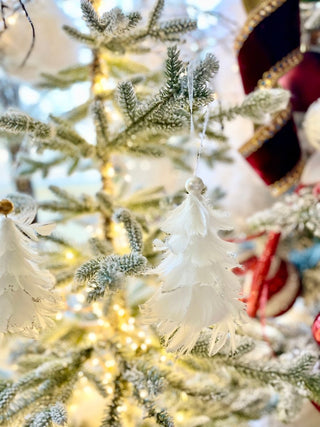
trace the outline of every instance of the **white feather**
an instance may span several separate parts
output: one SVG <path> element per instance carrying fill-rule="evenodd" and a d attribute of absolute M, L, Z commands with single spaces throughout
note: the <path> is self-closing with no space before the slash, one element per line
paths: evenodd
<path fill-rule="evenodd" d="M 244 304 L 239 301 L 240 287 L 240 282 L 231 270 L 237 266 L 237 260 L 229 253 L 235 250 L 235 245 L 221 239 L 218 234 L 219 230 L 232 229 L 225 215 L 217 214 L 210 206 L 208 202 L 201 194 L 201 184 L 199 188 L 199 178 L 195 178 L 195 186 L 189 185 L 190 191 L 183 203 L 171 213 L 161 228 L 171 236 L 164 242 L 166 249 L 163 260 L 153 272 L 160 275 L 164 282 L 152 297 L 142 308 L 147 322 L 157 324 L 160 334 L 164 336 L 168 351 L 177 352 L 183 354 L 190 352 L 199 338 L 201 330 L 207 327 L 214 326 L 210 349 L 210 353 L 214 353 L 222 347 L 230 335 L 230 343 L 234 346 L 235 323 L 239 320 L 244 310 Z"/>
<path fill-rule="evenodd" d="M 52 290 L 55 280 L 53 276 L 48 271 L 40 269 L 38 265 L 39 256 L 30 246 L 30 239 L 37 240 L 36 231 L 43 231 L 40 225 L 30 223 L 30 219 L 28 215 L 24 217 L 25 223 L 21 222 L 22 215 L 15 218 L 13 214 L 8 217 L 0 215 L 0 236 L 1 240 L 0 259 L 0 333 L 17 333 L 33 338 L 38 336 L 39 331 L 52 323 L 51 317 L 59 308 L 59 302 Z M 44 231 L 48 232 L 49 228 L 45 226 Z"/>

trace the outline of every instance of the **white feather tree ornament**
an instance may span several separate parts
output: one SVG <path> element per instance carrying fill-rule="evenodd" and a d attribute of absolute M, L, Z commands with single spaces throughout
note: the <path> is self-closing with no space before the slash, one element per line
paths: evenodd
<path fill-rule="evenodd" d="M 26 209 L 15 215 L 13 211 L 14 207 L 12 201 L 4 199 L 0 201 L 0 238 L 1 242 L 0 253 L 0 333 L 17 333 L 32 338 L 38 337 L 40 330 L 53 323 L 50 316 L 56 313 L 59 307 L 58 299 L 51 290 L 56 279 L 46 270 L 41 270 L 37 264 L 39 257 L 34 249 L 30 247 L 30 239 L 34 241 L 38 239 L 36 234 L 49 235 L 53 228 L 52 224 L 48 225 L 32 224 L 35 214 L 35 209 Z"/>
<path fill-rule="evenodd" d="M 203 194 L 205 187 L 201 179 L 197 177 L 193 177 L 186 182 L 186 189 L 188 193 L 183 203 L 174 210 L 160 228 L 170 235 L 163 245 L 166 250 L 165 257 L 158 267 L 152 272 L 159 274 L 163 279 L 161 286 L 142 308 L 147 322 L 157 324 L 159 332 L 164 337 L 168 351 L 183 354 L 190 352 L 196 343 L 203 328 L 212 327 L 212 335 L 208 353 L 214 354 L 224 346 L 229 335 L 232 351 L 235 347 L 235 327 L 244 312 L 244 304 L 239 300 L 240 282 L 231 270 L 238 265 L 234 257 L 235 245 L 220 238 L 218 234 L 219 230 L 228 230 L 232 229 L 225 215 L 213 210 Z"/>

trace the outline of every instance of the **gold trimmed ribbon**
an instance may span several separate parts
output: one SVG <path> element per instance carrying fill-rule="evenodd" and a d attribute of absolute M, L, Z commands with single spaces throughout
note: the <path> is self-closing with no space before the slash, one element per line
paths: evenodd
<path fill-rule="evenodd" d="M 292 113 L 291 106 L 273 116 L 271 123 L 265 126 L 260 126 L 255 132 L 252 138 L 239 148 L 239 152 L 245 157 L 247 157 L 261 148 L 264 143 L 276 135 L 292 118 Z M 250 35 L 261 22 L 272 14 L 285 3 L 291 0 L 264 0 L 250 12 L 244 25 L 235 41 L 235 48 L 238 55 Z M 265 71 L 260 79 L 257 83 L 256 88 L 263 89 L 267 89 L 277 87 L 279 79 L 290 70 L 302 61 L 303 55 L 298 47 L 286 55 L 273 65 L 270 69 Z M 296 165 L 285 176 L 268 186 L 274 195 L 279 195 L 287 190 L 298 181 L 303 169 L 304 162 L 301 158 Z"/>

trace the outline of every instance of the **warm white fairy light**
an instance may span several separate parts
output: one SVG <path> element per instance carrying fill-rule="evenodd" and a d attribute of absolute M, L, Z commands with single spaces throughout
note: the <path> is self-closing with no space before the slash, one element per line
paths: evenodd
<path fill-rule="evenodd" d="M 113 306 L 113 310 L 115 311 L 119 311 L 120 307 L 118 304 L 114 304 Z"/>
<path fill-rule="evenodd" d="M 112 394 L 113 392 L 113 388 L 110 386 L 109 385 L 106 389 L 106 390 L 108 394 Z"/>
<path fill-rule="evenodd" d="M 140 391 L 139 394 L 142 399 L 146 398 L 148 396 L 148 392 L 144 389 Z"/>
<path fill-rule="evenodd" d="M 130 347 L 133 351 L 136 351 L 138 347 L 139 346 L 135 343 L 132 343 Z"/>
<path fill-rule="evenodd" d="M 125 404 L 117 407 L 117 412 L 121 413 L 126 411 L 127 410 L 127 406 Z"/>
<path fill-rule="evenodd" d="M 179 412 L 176 414 L 176 418 L 177 422 L 182 422 L 184 421 L 184 417 L 183 413 Z"/>
<path fill-rule="evenodd" d="M 118 310 L 118 314 L 121 318 L 122 317 L 125 315 L 125 310 L 122 308 Z"/>
<path fill-rule="evenodd" d="M 108 384 L 112 378 L 112 374 L 109 372 L 107 372 L 104 376 L 103 382 L 104 384 Z"/>
<path fill-rule="evenodd" d="M 123 226 L 121 225 L 123 224 L 117 223 L 115 224 L 114 225 L 114 229 L 115 233 L 119 233 L 124 230 Z"/>
<path fill-rule="evenodd" d="M 165 362 L 167 359 L 165 355 L 163 355 L 160 357 L 160 361 L 162 362 Z"/>
<path fill-rule="evenodd" d="M 65 255 L 66 259 L 70 260 L 74 259 L 75 255 L 74 254 L 71 250 L 67 250 L 69 251 L 66 251 Z"/>
<path fill-rule="evenodd" d="M 115 360 L 111 359 L 112 360 L 108 360 L 105 362 L 105 366 L 108 368 L 111 368 L 115 366 L 116 362 L 115 364 Z"/>
<path fill-rule="evenodd" d="M 92 392 L 92 388 L 90 386 L 86 386 L 85 388 L 84 386 L 84 392 L 87 394 L 91 394 Z"/>
<path fill-rule="evenodd" d="M 88 337 L 89 341 L 94 342 L 96 342 L 97 338 L 96 334 L 92 332 L 88 334 Z"/>
<path fill-rule="evenodd" d="M 144 343 L 142 344 L 141 344 L 140 348 L 144 351 L 148 350 L 147 349 L 147 345 Z"/>
<path fill-rule="evenodd" d="M 143 331 L 139 331 L 138 333 L 138 337 L 141 338 L 145 338 L 145 332 Z"/>
<path fill-rule="evenodd" d="M 111 121 L 115 122 L 120 121 L 122 117 L 121 118 L 121 114 L 118 111 L 114 110 L 109 112 L 108 113 L 108 117 L 112 118 L 111 119 Z"/>
<path fill-rule="evenodd" d="M 128 325 L 125 323 L 123 323 L 120 327 L 120 328 L 123 332 L 127 332 L 128 330 Z"/>
<path fill-rule="evenodd" d="M 62 312 L 58 312 L 55 317 L 57 321 L 58 320 L 61 320 L 63 317 L 63 313 Z"/>
<path fill-rule="evenodd" d="M 105 77 L 100 77 L 98 78 L 97 78 L 94 84 L 94 92 L 97 94 L 103 93 L 111 90 L 114 89 L 114 82 L 112 79 Z"/>
<path fill-rule="evenodd" d="M 97 366 L 99 363 L 99 359 L 98 358 L 94 358 L 92 361 L 92 365 Z"/>
<path fill-rule="evenodd" d="M 126 343 L 128 344 L 132 343 L 132 338 L 130 337 L 126 337 Z"/>
<path fill-rule="evenodd" d="M 107 175 L 110 179 L 111 178 L 115 176 L 115 170 L 112 166 L 110 167 L 109 167 Z"/>

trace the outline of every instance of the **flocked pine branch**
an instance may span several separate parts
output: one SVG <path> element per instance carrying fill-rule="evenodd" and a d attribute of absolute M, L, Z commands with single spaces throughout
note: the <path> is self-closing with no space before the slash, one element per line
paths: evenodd
<path fill-rule="evenodd" d="M 320 204 L 318 196 L 313 193 L 312 188 L 306 187 L 294 193 L 286 195 L 281 200 L 276 202 L 271 208 L 254 214 L 248 221 L 250 228 L 257 231 L 266 231 L 274 229 L 277 227 L 281 230 L 283 236 L 288 236 L 294 233 L 297 235 L 309 237 L 320 237 Z"/>
<path fill-rule="evenodd" d="M 130 246 L 131 250 L 138 253 L 141 253 L 143 248 L 143 240 L 141 228 L 137 221 L 133 218 L 131 213 L 125 209 L 119 209 L 115 214 L 115 219 L 120 222 L 122 222 L 124 226 L 127 233 Z"/>
<path fill-rule="evenodd" d="M 86 285 L 91 289 L 88 294 L 88 301 L 96 300 L 104 296 L 105 292 L 114 292 L 123 286 L 123 277 L 142 274 L 146 266 L 147 260 L 141 253 L 143 245 L 142 234 L 140 226 L 127 210 L 119 210 L 116 214 L 117 221 L 122 221 L 127 232 L 129 242 L 131 249 L 131 253 L 122 255 L 115 255 L 101 256 L 88 261 L 78 268 L 75 274 L 75 281 L 81 285 Z"/>
<path fill-rule="evenodd" d="M 64 89 L 70 87 L 72 84 L 89 80 L 90 74 L 90 67 L 87 65 L 78 65 L 65 69 L 54 75 L 46 73 L 42 73 L 42 81 L 37 85 L 41 88 L 45 88 L 48 89 L 53 88 L 57 88 Z"/>
<path fill-rule="evenodd" d="M 39 170 L 44 178 L 48 176 L 48 174 L 52 167 L 56 166 L 66 161 L 66 157 L 62 156 L 57 156 L 47 161 L 36 160 L 28 157 L 23 156 L 19 156 L 21 157 L 19 158 L 23 165 L 20 171 L 21 176 L 22 175 L 30 175 L 38 171 Z"/>
<path fill-rule="evenodd" d="M 123 379 L 121 374 L 118 374 L 114 381 L 114 390 L 113 397 L 111 403 L 107 407 L 102 421 L 99 427 L 118 427 L 122 425 L 121 420 L 121 416 L 117 408 L 121 406 L 123 397 L 123 393 L 125 389 L 125 385 L 126 383 Z"/>
<path fill-rule="evenodd" d="M 111 77 L 118 79 L 124 75 L 128 75 L 128 81 L 131 81 L 133 84 L 137 84 L 143 81 L 151 81 L 155 83 L 159 80 L 159 72 L 150 71 L 146 66 L 138 62 L 128 58 L 123 59 L 121 56 L 109 54 L 104 54 L 103 58 L 101 58 L 102 63 L 106 66 Z M 56 74 L 41 73 L 42 79 L 38 85 L 40 88 L 47 89 L 57 88 L 62 89 L 68 88 L 76 83 L 87 81 L 90 82 L 92 77 L 90 72 L 91 64 L 89 64 L 70 67 L 62 70 Z M 114 88 L 107 88 L 99 93 L 99 98 L 104 100 L 111 99 L 114 95 Z M 88 105 L 85 104 L 75 107 L 75 112 L 80 108 L 81 114 L 87 115 L 88 111 Z M 147 90 L 146 87 L 141 90 Z M 93 101 L 90 99 L 89 104 Z"/>
<path fill-rule="evenodd" d="M 93 348 L 88 348 L 65 354 L 63 357 L 53 357 L 50 361 L 45 361 L 29 371 L 15 382 L 9 385 L 0 392 L 0 425 L 7 425 L 12 422 L 25 427 L 46 427 L 55 423 L 59 425 L 65 425 L 67 420 L 65 407 L 64 406 L 68 401 L 73 391 L 74 384 L 80 379 L 78 374 L 82 366 L 91 354 Z"/>
<path fill-rule="evenodd" d="M 320 287 L 320 262 L 313 268 L 311 268 L 304 271 L 302 277 L 303 295 L 304 299 L 308 305 L 313 306 L 317 306 L 317 304 L 320 304 L 319 285 Z"/>
<path fill-rule="evenodd" d="M 109 136 L 110 138 L 109 132 L 109 128 L 108 121 L 105 109 L 104 110 L 104 105 L 101 99 L 96 99 L 92 106 L 92 110 L 93 116 L 96 132 L 96 139 L 97 153 L 102 159 L 106 158 L 106 147 L 108 146 Z"/>
<path fill-rule="evenodd" d="M 138 402 L 144 409 L 144 418 L 154 418 L 158 425 L 166 427 L 174 427 L 173 420 L 166 409 L 159 408 L 156 399 L 159 394 L 164 390 L 164 383 L 163 374 L 154 367 L 147 370 L 142 366 L 137 365 L 132 367 L 126 371 L 125 376 L 126 380 L 133 386 L 133 395 Z"/>
<path fill-rule="evenodd" d="M 315 354 L 306 353 L 297 358 L 294 363 L 282 361 L 282 363 L 278 361 L 266 363 L 259 363 L 255 364 L 254 362 L 246 363 L 247 362 L 230 361 L 231 366 L 240 374 L 258 381 L 262 384 L 266 384 L 275 385 L 279 382 L 284 382 L 293 385 L 303 396 L 307 396 L 311 399 L 317 402 L 320 402 L 320 376 L 319 372 L 313 373 L 312 370 L 316 362 Z"/>
<path fill-rule="evenodd" d="M 33 136 L 39 151 L 46 149 L 55 150 L 72 159 L 86 157 L 99 161 L 104 160 L 112 153 L 130 153 L 134 154 L 163 156 L 168 155 L 177 161 L 182 152 L 180 148 L 164 144 L 156 145 L 163 136 L 172 134 L 188 128 L 189 118 L 189 97 L 186 76 L 187 64 L 180 61 L 177 47 L 169 47 L 166 65 L 166 83 L 150 99 L 142 100 L 137 104 L 133 87 L 128 82 L 119 86 L 121 105 L 126 111 L 126 116 L 130 118 L 130 122 L 118 132 L 112 133 L 108 132 L 107 121 L 103 114 L 101 104 L 97 103 L 94 107 L 95 122 L 98 139 L 96 146 L 88 143 L 75 131 L 70 123 L 60 118 L 51 116 L 52 124 L 48 125 L 39 121 L 36 121 L 22 113 L 9 113 L 4 116 L 0 117 L 0 129 L 10 133 L 28 133 Z M 193 106 L 195 110 L 211 102 L 213 98 L 213 93 L 209 86 L 209 82 L 219 67 L 216 60 L 212 55 L 208 55 L 195 70 L 194 77 L 194 97 Z M 131 114 L 130 110 L 131 106 L 138 104 Z M 152 136 L 153 142 L 149 143 Z"/>
<path fill-rule="evenodd" d="M 48 210 L 59 213 L 64 212 L 76 214 L 84 214 L 93 213 L 97 211 L 95 200 L 90 196 L 86 194 L 77 197 L 63 189 L 54 185 L 49 187 L 52 192 L 57 198 L 57 200 L 44 201 L 39 204 L 40 208 L 44 210 Z"/>
<path fill-rule="evenodd" d="M 153 10 L 145 27 L 137 28 L 141 17 L 139 13 L 131 13 L 126 15 L 117 8 L 112 9 L 99 17 L 89 0 L 82 0 L 81 5 L 83 16 L 89 29 L 90 34 L 83 33 L 69 26 L 64 26 L 65 31 L 72 37 L 82 43 L 112 52 L 123 53 L 127 51 L 135 51 L 141 47 L 141 42 L 149 38 L 164 41 L 179 41 L 181 35 L 196 28 L 196 21 L 189 19 L 177 19 L 161 22 L 159 21 L 164 5 L 164 0 L 157 1 Z"/>
<path fill-rule="evenodd" d="M 109 292 L 114 292 L 119 290 L 123 284 L 122 278 L 126 275 L 128 276 L 141 274 L 144 270 L 146 265 L 146 258 L 143 256 L 135 252 L 121 256 L 117 255 L 113 255 L 93 259 L 84 264 L 76 271 L 75 278 L 76 282 L 83 285 L 87 285 L 90 290 L 88 294 L 88 301 L 96 300 L 104 296 L 106 290 Z"/>
<path fill-rule="evenodd" d="M 225 120 L 233 120 L 236 116 L 240 116 L 251 119 L 255 124 L 264 123 L 269 120 L 272 115 L 286 108 L 290 98 L 290 92 L 286 90 L 276 88 L 278 89 L 268 89 L 270 90 L 260 89 L 256 90 L 247 95 L 242 103 L 233 107 L 224 109 L 213 110 L 210 116 L 210 120 L 213 121 L 223 122 Z"/>

